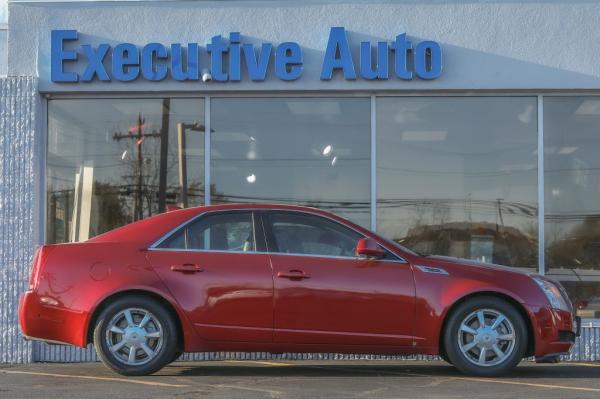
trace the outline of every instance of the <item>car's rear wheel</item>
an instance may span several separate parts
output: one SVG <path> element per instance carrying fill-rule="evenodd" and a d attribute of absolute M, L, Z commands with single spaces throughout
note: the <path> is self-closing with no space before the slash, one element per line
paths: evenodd
<path fill-rule="evenodd" d="M 120 374 L 134 376 L 154 373 L 172 361 L 175 355 L 177 346 L 177 328 L 172 316 L 165 307 L 158 302 L 148 297 L 136 295 L 120 298 L 109 304 L 98 317 L 94 332 L 94 342 L 95 348 L 101 360 L 110 368 Z"/>
<path fill-rule="evenodd" d="M 451 363 L 463 373 L 481 376 L 491 376 L 503 374 L 513 369 L 520 361 L 526 352 L 528 336 L 525 321 L 517 309 L 511 304 L 499 298 L 488 296 L 483 296 L 470 299 L 459 305 L 449 316 L 444 333 L 444 340 L 445 350 Z"/>

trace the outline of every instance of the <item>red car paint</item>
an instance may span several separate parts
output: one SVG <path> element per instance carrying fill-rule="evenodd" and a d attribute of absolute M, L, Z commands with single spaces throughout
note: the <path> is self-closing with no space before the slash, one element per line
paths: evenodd
<path fill-rule="evenodd" d="M 551 308 L 548 300 L 530 276 L 511 268 L 483 264 L 461 259 L 416 255 L 351 222 L 324 211 L 305 207 L 262 204 L 224 205 L 176 210 L 143 220 L 106 233 L 82 243 L 45 245 L 36 254 L 31 287 L 21 298 L 19 312 L 21 329 L 26 337 L 71 344 L 83 347 L 90 343 L 94 317 L 104 302 L 133 291 L 148 293 L 168 304 L 177 315 L 186 351 L 338 352 L 343 353 L 410 354 L 438 354 L 444 321 L 453 306 L 469 296 L 486 293 L 501 296 L 515 304 L 529 322 L 533 342 L 527 355 L 541 356 L 569 352 L 573 342 L 559 340 L 559 331 L 572 331 L 574 326 L 572 313 Z M 355 230 L 405 261 L 364 258 L 332 258 L 313 256 L 292 256 L 268 252 L 251 253 L 150 250 L 150 246 L 166 234 L 194 217 L 206 212 L 236 210 L 259 210 L 272 209 L 307 213 L 332 219 Z M 360 244 L 371 249 L 371 241 Z M 446 273 L 427 272 L 438 269 Z"/>

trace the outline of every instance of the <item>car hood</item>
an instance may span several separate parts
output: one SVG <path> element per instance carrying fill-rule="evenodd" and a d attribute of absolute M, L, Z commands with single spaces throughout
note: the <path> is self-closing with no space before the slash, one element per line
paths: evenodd
<path fill-rule="evenodd" d="M 494 270 L 525 275 L 528 275 L 532 272 L 514 267 L 500 265 L 489 263 L 481 262 L 469 259 L 446 256 L 434 255 L 430 255 L 425 257 L 425 259 L 450 264 L 457 266 L 462 266 L 472 268 L 481 268 Z"/>

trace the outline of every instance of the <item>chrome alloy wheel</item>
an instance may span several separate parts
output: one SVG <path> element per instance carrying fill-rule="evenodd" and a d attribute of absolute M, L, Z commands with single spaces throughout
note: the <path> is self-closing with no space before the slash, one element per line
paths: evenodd
<path fill-rule="evenodd" d="M 464 357 L 472 363 L 478 366 L 487 367 L 494 366 L 503 363 L 511 354 L 515 347 L 516 339 L 515 330 L 510 320 L 503 314 L 497 310 L 487 309 L 481 309 L 471 313 L 463 319 L 458 330 L 458 345 Z"/>
<path fill-rule="evenodd" d="M 146 364 L 157 356 L 163 344 L 163 327 L 156 317 L 148 311 L 140 308 L 128 308 L 121 311 L 114 316 L 107 325 L 106 332 L 106 343 L 107 347 L 113 356 L 119 361 L 127 365 L 136 366 Z"/>

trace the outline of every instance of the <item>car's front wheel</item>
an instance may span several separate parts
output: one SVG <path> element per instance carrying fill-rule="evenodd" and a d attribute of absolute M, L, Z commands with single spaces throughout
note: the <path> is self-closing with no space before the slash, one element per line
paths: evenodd
<path fill-rule="evenodd" d="M 125 375 L 145 375 L 153 373 L 170 363 L 175 354 L 177 346 L 177 328 L 172 316 L 165 307 L 158 302 L 148 297 L 135 295 L 120 298 L 109 304 L 98 317 L 94 331 L 94 343 L 96 351 L 103 362 L 109 367 L 118 373 Z"/>
<path fill-rule="evenodd" d="M 453 365 L 463 373 L 481 376 L 491 376 L 503 374 L 513 369 L 526 353 L 528 336 L 525 321 L 517 309 L 511 303 L 496 297 L 483 296 L 470 299 L 459 305 L 449 316 L 444 333 L 444 343 L 446 352 Z"/>

